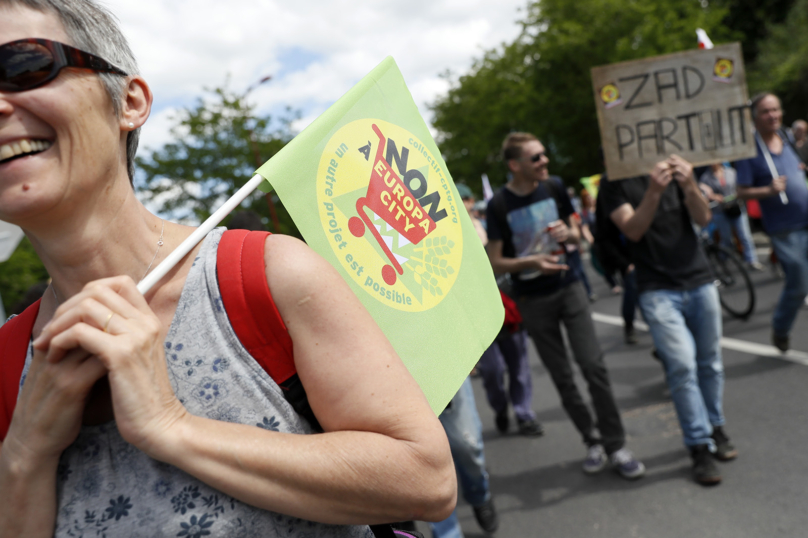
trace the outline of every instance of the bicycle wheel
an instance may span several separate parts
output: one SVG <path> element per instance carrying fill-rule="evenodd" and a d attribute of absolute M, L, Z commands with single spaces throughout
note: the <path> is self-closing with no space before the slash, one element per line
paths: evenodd
<path fill-rule="evenodd" d="M 714 244 L 708 246 L 706 250 L 707 256 L 718 289 L 721 306 L 732 316 L 741 319 L 747 319 L 753 312 L 756 300 L 754 287 L 747 271 L 738 257 L 729 249 L 723 246 Z"/>

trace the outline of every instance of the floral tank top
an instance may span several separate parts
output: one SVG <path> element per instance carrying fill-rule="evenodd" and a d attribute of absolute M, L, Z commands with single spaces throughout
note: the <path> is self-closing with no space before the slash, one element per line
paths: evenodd
<path fill-rule="evenodd" d="M 113 421 L 102 425 L 83 427 L 76 441 L 62 454 L 57 473 L 57 495 L 58 507 L 55 536 L 80 538 L 101 537 L 153 538 L 168 537 L 200 538 L 204 537 L 373 538 L 368 526 L 339 526 L 312 522 L 256 508 L 232 498 L 173 466 L 152 459 L 122 439 Z M 190 413 L 212 419 L 244 424 L 279 432 L 305 434 L 312 433 L 311 427 L 286 401 L 279 387 L 248 353 L 238 340 L 223 308 L 216 274 L 216 254 L 223 227 L 208 234 L 188 275 L 165 344 L 166 361 L 173 388 L 179 399 Z M 30 347 L 20 384 L 23 385 L 32 357 Z"/>

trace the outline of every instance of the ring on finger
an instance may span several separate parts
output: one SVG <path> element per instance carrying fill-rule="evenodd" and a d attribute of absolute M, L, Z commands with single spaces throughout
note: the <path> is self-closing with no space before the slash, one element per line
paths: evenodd
<path fill-rule="evenodd" d="M 115 314 L 115 312 L 111 311 L 107 318 L 103 328 L 103 332 L 107 333 L 109 324 L 112 318 Z"/>

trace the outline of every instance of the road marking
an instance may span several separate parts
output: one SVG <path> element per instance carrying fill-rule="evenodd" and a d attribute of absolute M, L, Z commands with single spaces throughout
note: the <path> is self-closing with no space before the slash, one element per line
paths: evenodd
<path fill-rule="evenodd" d="M 749 354 L 759 356 L 771 357 L 803 365 L 808 367 L 808 353 L 795 350 L 790 350 L 784 354 L 773 346 L 745 341 L 733 338 L 723 337 L 720 344 L 724 348 Z M 622 317 L 593 312 L 591 318 L 595 321 L 611 325 L 623 327 L 624 323 Z M 648 325 L 639 321 L 635 321 L 635 328 L 645 331 L 649 330 Z"/>

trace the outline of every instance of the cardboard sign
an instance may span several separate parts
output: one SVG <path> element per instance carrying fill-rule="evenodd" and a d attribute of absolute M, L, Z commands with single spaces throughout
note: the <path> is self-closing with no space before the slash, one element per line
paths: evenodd
<path fill-rule="evenodd" d="M 609 179 L 621 179 L 649 173 L 656 163 L 675 153 L 697 165 L 755 157 L 756 151 L 748 102 L 745 72 L 740 44 L 733 43 L 706 50 L 695 50 L 592 68 L 592 80 L 607 171 Z"/>

